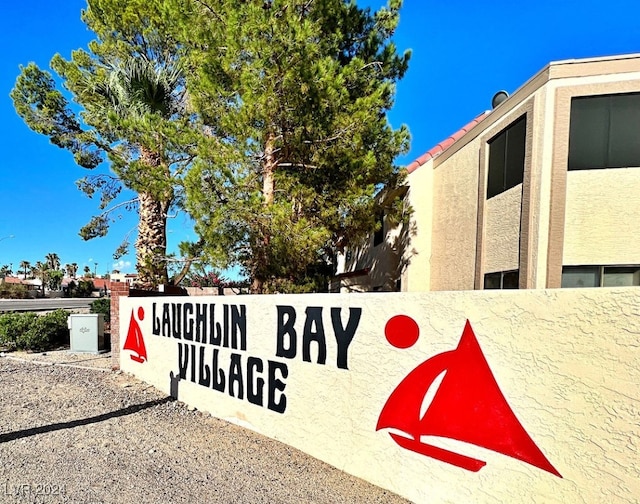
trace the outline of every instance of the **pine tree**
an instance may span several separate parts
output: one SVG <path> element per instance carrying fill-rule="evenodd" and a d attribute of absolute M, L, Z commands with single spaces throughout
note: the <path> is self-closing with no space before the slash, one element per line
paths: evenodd
<path fill-rule="evenodd" d="M 210 139 L 200 143 L 198 157 L 187 177 L 187 205 L 208 253 L 221 267 L 241 263 L 252 282 L 252 293 L 320 290 L 335 267 L 335 253 L 372 232 L 376 225 L 376 193 L 383 188 L 396 188 L 402 181 L 402 171 L 393 163 L 398 154 L 406 152 L 409 134 L 405 127 L 395 130 L 387 122 L 386 113 L 394 103 L 395 83 L 407 70 L 409 54 L 398 54 L 391 38 L 398 22 L 401 0 L 390 0 L 389 6 L 374 13 L 344 0 L 276 0 L 263 2 L 235 0 L 164 1 L 176 13 L 180 7 L 182 28 L 175 33 L 188 52 L 189 67 L 198 70 L 187 78 L 191 102 L 209 127 Z"/>

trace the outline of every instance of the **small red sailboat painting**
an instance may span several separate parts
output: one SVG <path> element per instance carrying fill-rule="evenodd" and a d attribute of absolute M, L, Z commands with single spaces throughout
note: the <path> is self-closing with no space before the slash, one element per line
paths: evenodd
<path fill-rule="evenodd" d="M 129 350 L 133 352 L 130 356 L 135 362 L 144 363 L 147 359 L 146 349 L 140 326 L 134 315 L 134 311 L 132 309 L 129 326 L 126 338 L 123 346 L 123 350 Z M 141 306 L 138 310 L 138 318 L 143 321 L 144 318 L 144 310 Z"/>
<path fill-rule="evenodd" d="M 389 397 L 379 416 L 376 430 L 391 429 L 390 436 L 402 448 L 475 472 L 487 465 L 484 461 L 422 442 L 421 436 L 435 436 L 465 442 L 494 451 L 525 462 L 559 477 L 562 477 L 537 446 L 516 417 L 501 391 L 482 351 L 469 321 L 467 321 L 457 348 L 434 356 L 418 366 L 403 379 Z M 414 320 L 403 315 L 391 318 L 385 328 L 387 338 L 391 344 L 400 348 L 411 346 L 418 338 L 419 329 Z"/>

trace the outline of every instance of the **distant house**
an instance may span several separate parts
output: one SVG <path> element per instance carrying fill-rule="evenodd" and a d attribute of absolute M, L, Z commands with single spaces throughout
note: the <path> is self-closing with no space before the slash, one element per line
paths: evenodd
<path fill-rule="evenodd" d="M 39 295 L 37 293 L 41 292 L 42 287 L 42 283 L 40 279 L 23 279 L 18 277 L 8 276 L 4 276 L 0 281 L 7 284 L 18 285 L 24 285 L 31 294 L 33 296 Z"/>
<path fill-rule="evenodd" d="M 110 275 L 110 280 L 113 282 L 120 282 L 127 283 L 131 288 L 137 279 L 137 274 L 133 273 L 124 274 L 119 272 L 115 272 Z"/>
<path fill-rule="evenodd" d="M 417 291 L 515 288 L 519 289 L 640 285 L 640 235 L 636 230 L 640 207 L 640 54 L 552 62 L 510 96 L 408 165 L 407 200 L 415 211 L 409 225 L 393 229 L 381 215 L 382 230 L 359 247 L 349 250 L 342 258 L 340 268 L 331 285 L 331 291 Z"/>
<path fill-rule="evenodd" d="M 41 288 L 43 282 L 39 279 L 24 279 L 17 277 L 9 276 L 5 276 L 3 281 L 8 284 L 19 284 L 27 286 L 28 288 L 32 290 Z"/>
<path fill-rule="evenodd" d="M 93 282 L 94 287 L 94 291 L 98 291 L 102 295 L 106 295 L 110 294 L 111 288 L 111 282 L 109 279 L 99 278 L 90 278 L 89 280 Z"/>

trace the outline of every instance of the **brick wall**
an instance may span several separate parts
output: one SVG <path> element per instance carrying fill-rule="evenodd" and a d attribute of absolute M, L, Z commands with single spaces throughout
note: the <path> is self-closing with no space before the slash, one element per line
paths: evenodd
<path fill-rule="evenodd" d="M 110 310 L 111 318 L 111 347 L 112 369 L 116 370 L 120 368 L 119 354 L 120 352 L 120 337 L 119 333 L 120 329 L 119 304 L 119 300 L 120 296 L 127 296 L 129 293 L 129 284 L 122 282 L 111 282 L 111 306 Z"/>

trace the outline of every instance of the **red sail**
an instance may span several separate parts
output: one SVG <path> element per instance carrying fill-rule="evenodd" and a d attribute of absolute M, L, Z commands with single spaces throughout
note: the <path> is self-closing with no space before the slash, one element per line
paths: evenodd
<path fill-rule="evenodd" d="M 468 320 L 456 350 L 436 355 L 415 368 L 397 387 L 387 401 L 379 417 L 377 429 L 390 428 L 398 429 L 411 436 L 412 440 L 393 435 L 393 439 L 403 447 L 474 471 L 479 470 L 486 463 L 445 450 L 420 443 L 420 435 L 430 435 L 453 439 L 473 444 L 518 459 L 561 477 L 523 428 L 505 399 L 489 367 Z M 446 373 L 423 418 L 420 418 L 420 410 L 427 390 L 431 384 L 444 370 Z M 434 450 L 445 453 L 434 454 Z"/>
<path fill-rule="evenodd" d="M 123 347 L 124 350 L 130 350 L 137 355 L 130 355 L 131 359 L 141 363 L 147 360 L 146 348 L 140 327 L 134 316 L 133 309 L 132 311 L 128 331 Z"/>

